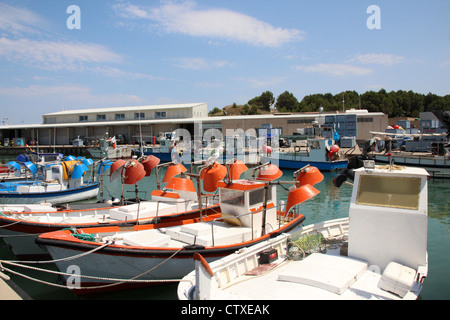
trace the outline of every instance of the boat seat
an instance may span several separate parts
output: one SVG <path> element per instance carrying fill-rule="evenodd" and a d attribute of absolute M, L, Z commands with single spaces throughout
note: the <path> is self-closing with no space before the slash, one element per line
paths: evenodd
<path fill-rule="evenodd" d="M 156 215 L 161 216 L 173 214 L 178 212 L 176 205 L 165 203 L 159 203 L 159 207 L 156 202 L 142 202 L 139 204 L 134 204 L 112 209 L 110 211 L 110 219 L 115 220 L 133 220 L 138 218 L 142 219 L 155 217 Z"/>
<path fill-rule="evenodd" d="M 402 298 L 407 294 L 414 282 L 416 271 L 413 269 L 395 262 L 390 262 L 383 272 L 380 282 L 380 288 L 383 290 L 394 293 Z"/>
<path fill-rule="evenodd" d="M 214 223 L 214 242 L 211 234 L 212 228 L 211 223 L 197 223 L 189 225 L 173 228 L 167 228 L 166 233 L 172 237 L 172 239 L 186 243 L 199 245 L 207 247 L 211 246 L 226 245 L 238 243 L 251 240 L 252 236 L 252 232 L 251 228 L 239 227 L 232 227 L 226 224 Z"/>
<path fill-rule="evenodd" d="M 303 260 L 291 262 L 287 269 L 282 272 L 278 275 L 278 281 L 287 281 L 317 287 L 340 295 L 346 291 L 350 286 L 354 284 L 361 275 L 367 270 L 368 266 L 367 262 L 351 258 L 339 256 L 318 253 L 314 253 Z"/>
<path fill-rule="evenodd" d="M 148 247 L 167 247 L 171 238 L 167 235 L 157 230 L 146 230 L 144 231 L 125 233 L 121 236 L 125 245 L 133 246 Z"/>

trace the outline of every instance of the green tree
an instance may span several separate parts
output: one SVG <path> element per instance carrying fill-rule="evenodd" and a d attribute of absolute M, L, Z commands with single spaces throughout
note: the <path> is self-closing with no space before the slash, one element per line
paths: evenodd
<path fill-rule="evenodd" d="M 285 91 L 285 92 L 279 95 L 275 106 L 278 112 L 294 112 L 298 110 L 299 104 L 299 103 L 296 97 L 291 93 L 287 91 Z"/>
<path fill-rule="evenodd" d="M 275 100 L 272 92 L 269 91 L 265 91 L 259 96 L 252 99 L 247 102 L 251 106 L 256 106 L 256 107 L 266 111 L 270 111 L 270 107 L 274 104 Z"/>

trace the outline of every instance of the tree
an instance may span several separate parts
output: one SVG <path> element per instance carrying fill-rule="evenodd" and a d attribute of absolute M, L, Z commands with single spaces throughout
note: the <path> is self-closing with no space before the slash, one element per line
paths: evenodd
<path fill-rule="evenodd" d="M 299 104 L 299 103 L 296 97 L 291 93 L 287 91 L 285 91 L 285 92 L 279 95 L 275 106 L 278 112 L 294 112 L 298 110 Z"/>
<path fill-rule="evenodd" d="M 269 91 L 265 91 L 259 96 L 252 99 L 247 102 L 251 106 L 256 106 L 256 107 L 266 111 L 270 111 L 270 107 L 274 104 L 275 100 L 272 92 Z"/>

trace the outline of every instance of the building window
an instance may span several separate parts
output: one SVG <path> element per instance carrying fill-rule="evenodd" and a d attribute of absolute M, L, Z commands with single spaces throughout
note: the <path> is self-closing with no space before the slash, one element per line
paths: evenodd
<path fill-rule="evenodd" d="M 145 119 L 145 113 L 141 112 L 143 113 L 135 113 L 135 120 L 141 120 Z"/>
<path fill-rule="evenodd" d="M 48 117 L 50 118 L 45 118 L 45 124 L 51 124 L 56 123 L 56 118 L 54 117 Z"/>
<path fill-rule="evenodd" d="M 98 115 L 97 116 L 97 121 L 105 121 L 106 119 L 106 115 L 104 114 L 100 114 Z"/>
<path fill-rule="evenodd" d="M 287 120 L 287 123 L 290 124 L 311 124 L 313 120 L 314 119 L 294 119 L 292 120 Z"/>
<path fill-rule="evenodd" d="M 156 119 L 159 119 L 166 118 L 166 112 L 156 112 Z"/>
<path fill-rule="evenodd" d="M 120 114 L 116 114 L 115 116 L 115 120 L 125 120 L 125 114 L 121 113 Z"/>
<path fill-rule="evenodd" d="M 87 122 L 88 120 L 88 116 L 86 115 L 80 115 L 79 117 L 79 121 L 82 122 Z"/>
<path fill-rule="evenodd" d="M 373 118 L 365 118 L 359 117 L 358 119 L 357 117 L 357 122 L 373 122 Z"/>

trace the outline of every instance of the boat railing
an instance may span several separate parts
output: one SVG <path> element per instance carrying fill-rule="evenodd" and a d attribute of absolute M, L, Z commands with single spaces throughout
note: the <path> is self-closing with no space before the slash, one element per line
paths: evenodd
<path fill-rule="evenodd" d="M 250 212 L 236 216 L 233 216 L 233 218 L 237 218 L 235 219 L 251 214 L 251 222 L 252 236 L 252 240 L 254 240 L 254 231 L 253 224 L 254 226 L 253 219 L 253 213 L 257 213 L 263 210 L 264 209 L 260 209 L 260 210 L 254 212 Z M 214 223 L 218 220 L 223 220 L 227 218 L 225 217 L 218 217 L 220 218 L 216 218 L 211 221 L 211 230 L 212 244 L 213 248 L 215 246 L 214 235 Z"/>
<path fill-rule="evenodd" d="M 251 239 L 253 242 L 254 238 L 254 214 L 267 210 L 267 208 L 262 208 L 255 211 L 251 211 L 240 215 L 229 217 L 220 217 L 216 218 L 211 221 L 211 228 L 212 246 L 215 246 L 214 237 L 214 223 L 218 220 L 223 220 L 221 221 L 231 218 L 236 219 L 249 215 L 251 215 L 251 223 L 252 237 Z M 278 229 L 279 227 L 280 229 L 283 216 L 279 215 L 279 217 L 277 214 L 278 220 Z M 276 229 L 271 224 L 267 223 L 263 226 L 263 230 L 264 229 L 269 225 L 272 229 L 273 232 Z M 273 209 L 278 209 L 279 206 L 274 206 L 270 208 Z M 293 213 L 292 212 L 293 216 L 297 216 L 298 215 Z"/>

